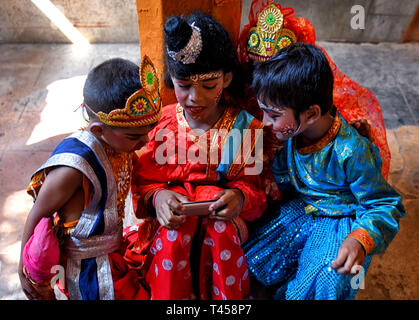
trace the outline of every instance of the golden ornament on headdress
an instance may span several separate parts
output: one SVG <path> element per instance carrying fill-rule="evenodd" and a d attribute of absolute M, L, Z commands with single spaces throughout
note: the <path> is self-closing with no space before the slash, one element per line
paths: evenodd
<path fill-rule="evenodd" d="M 276 33 L 282 27 L 283 23 L 283 16 L 281 11 L 273 4 L 272 4 L 268 6 L 259 14 L 258 19 L 257 25 L 259 28 L 261 30 L 268 33 Z"/>
<path fill-rule="evenodd" d="M 95 113 L 102 122 L 110 126 L 119 127 L 141 127 L 157 123 L 161 116 L 161 101 L 158 76 L 151 59 L 145 55 L 142 60 L 140 68 L 140 79 L 142 86 L 142 88 L 131 95 L 127 100 L 124 109 L 115 109 L 107 114 L 103 112 Z M 89 108 L 91 107 L 85 106 L 93 112 L 95 112 Z"/>
<path fill-rule="evenodd" d="M 167 48 L 167 52 L 170 57 L 175 61 L 181 62 L 183 64 L 193 64 L 199 56 L 202 50 L 202 44 L 201 29 L 196 26 L 194 21 L 190 26 L 192 29 L 192 33 L 190 38 L 187 44 L 179 52 L 172 51 Z"/>
<path fill-rule="evenodd" d="M 282 12 L 276 5 L 272 3 L 265 8 L 259 13 L 256 27 L 251 28 L 249 31 L 247 50 L 250 58 L 256 61 L 264 61 L 268 60 L 281 49 L 297 41 L 295 34 L 290 30 L 283 27 L 284 18 Z"/>

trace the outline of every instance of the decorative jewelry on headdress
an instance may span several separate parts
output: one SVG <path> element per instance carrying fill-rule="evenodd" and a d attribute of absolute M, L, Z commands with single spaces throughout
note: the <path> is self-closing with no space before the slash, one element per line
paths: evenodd
<path fill-rule="evenodd" d="M 192 28 L 192 33 L 190 38 L 188 42 L 184 48 L 177 52 L 171 51 L 167 48 L 168 55 L 174 60 L 181 63 L 186 64 L 191 64 L 195 62 L 199 55 L 202 49 L 202 45 L 201 30 L 196 26 L 194 21 L 191 26 Z"/>
<path fill-rule="evenodd" d="M 151 60 L 148 56 L 145 55 L 142 60 L 140 68 L 140 77 L 142 88 L 131 95 L 127 100 L 124 108 L 113 110 L 107 114 L 103 112 L 94 112 L 88 105 L 84 104 L 83 105 L 98 117 L 100 121 L 110 126 L 117 127 L 141 127 L 157 123 L 161 116 L 161 99 L 159 91 L 159 82 L 157 73 Z"/>
<path fill-rule="evenodd" d="M 297 41 L 295 34 L 290 30 L 283 27 L 284 17 L 280 9 L 273 3 L 264 8 L 259 14 L 258 17 L 257 25 L 249 30 L 249 34 L 247 48 L 249 58 L 256 61 L 264 61 L 268 60 L 277 52 L 281 49 Z"/>

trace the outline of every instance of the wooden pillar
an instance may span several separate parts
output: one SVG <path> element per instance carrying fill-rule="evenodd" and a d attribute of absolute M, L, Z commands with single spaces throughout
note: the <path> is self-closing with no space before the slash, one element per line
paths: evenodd
<path fill-rule="evenodd" d="M 416 11 L 412 18 L 412 19 L 407 29 L 403 32 L 403 36 L 402 41 L 404 42 L 408 42 L 410 41 L 415 42 L 419 42 L 419 4 L 416 8 Z"/>
<path fill-rule="evenodd" d="M 198 10 L 211 15 L 221 23 L 229 33 L 234 43 L 237 43 L 240 30 L 242 4 L 242 0 L 178 0 L 174 1 L 162 0 L 136 0 L 139 31 L 139 38 L 141 50 L 141 55 L 147 54 L 152 60 L 159 74 L 161 86 L 162 101 L 164 105 L 176 102 L 173 90 L 166 88 L 163 82 L 164 54 L 163 47 L 164 43 L 163 28 L 165 20 L 170 16 L 183 14 L 188 15 L 194 10 Z"/>

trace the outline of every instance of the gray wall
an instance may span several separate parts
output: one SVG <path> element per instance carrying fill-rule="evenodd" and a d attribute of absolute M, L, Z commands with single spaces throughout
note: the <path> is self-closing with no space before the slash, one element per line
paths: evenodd
<path fill-rule="evenodd" d="M 314 25 L 317 40 L 326 41 L 361 42 L 401 42 L 402 38 L 402 33 L 408 26 L 415 12 L 416 8 L 419 4 L 419 0 L 317 0 L 313 1 L 301 0 L 276 0 L 273 2 L 280 3 L 282 7 L 293 6 L 296 16 L 304 16 Z M 355 16 L 350 12 L 353 5 L 361 5 L 365 10 L 365 30 L 359 29 L 355 30 L 351 28 L 350 20 Z M 243 0 L 242 26 L 248 23 L 248 15 L 252 0 Z"/>
<path fill-rule="evenodd" d="M 315 0 L 311 1 L 303 0 L 277 0 L 283 7 L 293 6 L 297 15 L 306 17 L 312 22 L 316 30 L 317 40 L 330 41 L 365 42 L 400 42 L 402 37 L 402 31 L 406 29 L 414 13 L 419 0 Z M 91 43 L 113 43 L 138 42 L 138 27 L 136 11 L 136 0 L 51 0 Z M 70 42 L 30 0 L 0 0 L 0 43 L 21 42 Z M 365 30 L 353 30 L 350 25 L 350 21 L 353 15 L 350 11 L 351 7 L 356 4 L 362 5 L 365 9 Z M 246 24 L 251 0 L 243 0 L 242 26 Z M 162 0 L 166 1 L 177 1 L 175 0 Z"/>
<path fill-rule="evenodd" d="M 88 41 L 92 43 L 115 43 L 138 42 L 139 37 L 138 32 L 138 26 L 136 6 L 136 0 L 51 0 Z M 48 42 L 67 43 L 70 41 L 51 22 L 38 8 L 31 0 L 0 0 L 0 42 L 30 42 L 39 43 Z"/>

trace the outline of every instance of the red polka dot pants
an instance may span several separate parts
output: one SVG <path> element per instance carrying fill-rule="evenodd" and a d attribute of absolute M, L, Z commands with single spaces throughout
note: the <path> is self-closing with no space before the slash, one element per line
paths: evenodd
<path fill-rule="evenodd" d="M 149 269 L 146 274 L 146 279 L 151 289 L 151 298 L 157 300 L 177 300 L 194 298 L 198 294 L 200 299 L 229 300 L 249 299 L 249 279 L 244 255 L 240 245 L 239 236 L 232 222 L 215 220 L 206 218 L 189 217 L 179 228 L 171 230 L 160 227 L 154 240 L 150 250 L 153 257 Z M 199 293 L 194 293 L 193 288 L 190 260 L 192 239 L 199 241 Z M 193 238 L 198 231 L 198 237 Z"/>

